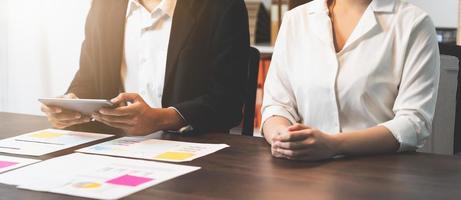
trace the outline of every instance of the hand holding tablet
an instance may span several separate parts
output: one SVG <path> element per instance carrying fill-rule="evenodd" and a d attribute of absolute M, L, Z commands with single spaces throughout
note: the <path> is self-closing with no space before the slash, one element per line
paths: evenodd
<path fill-rule="evenodd" d="M 112 107 L 113 105 L 110 101 L 106 100 L 84 99 L 80 99 L 74 94 L 70 93 L 60 98 L 44 98 L 38 100 L 42 103 L 41 110 L 47 115 L 48 119 L 53 126 L 53 127 L 61 129 L 75 125 L 84 123 L 92 121 L 90 117 L 91 113 L 95 112 L 102 108 L 107 107 Z"/>
<path fill-rule="evenodd" d="M 48 106 L 58 107 L 61 108 L 81 113 L 85 115 L 90 115 L 95 112 L 96 112 L 102 108 L 106 108 L 115 106 L 115 105 L 108 100 L 98 99 L 78 99 L 56 98 L 42 98 L 38 100 L 44 104 Z"/>

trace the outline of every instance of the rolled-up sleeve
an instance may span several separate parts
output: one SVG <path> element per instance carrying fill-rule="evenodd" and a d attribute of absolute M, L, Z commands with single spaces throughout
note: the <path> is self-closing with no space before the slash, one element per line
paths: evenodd
<path fill-rule="evenodd" d="M 272 57 L 271 63 L 264 87 L 264 97 L 262 109 L 262 124 L 263 126 L 266 120 L 273 116 L 280 116 L 286 118 L 293 124 L 300 121 L 299 115 L 297 112 L 296 100 L 293 93 L 293 90 L 290 84 L 286 69 L 287 65 L 287 55 L 288 49 L 287 39 L 288 25 L 290 21 L 288 12 L 284 17 L 277 39 L 274 49 L 274 53 Z"/>
<path fill-rule="evenodd" d="M 422 147 L 425 141 L 430 135 L 432 131 L 432 122 L 435 111 L 440 69 L 440 58 L 436 36 L 435 28 L 429 17 L 424 16 L 415 23 L 410 36 L 405 61 L 398 93 L 394 105 L 393 110 L 396 116 L 391 120 L 380 124 L 389 129 L 400 144 L 399 151 L 412 151 Z"/>

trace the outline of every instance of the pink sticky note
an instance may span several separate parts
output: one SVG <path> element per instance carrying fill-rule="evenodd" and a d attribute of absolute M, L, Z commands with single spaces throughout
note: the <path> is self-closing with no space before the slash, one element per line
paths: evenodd
<path fill-rule="evenodd" d="M 0 161 L 0 168 L 4 168 L 18 164 L 19 163 L 4 161 Z"/>
<path fill-rule="evenodd" d="M 134 186 L 134 187 L 142 184 L 153 180 L 154 179 L 143 177 L 141 177 L 129 175 L 124 175 L 107 181 L 105 182 L 108 183 L 117 185 L 130 186 Z"/>

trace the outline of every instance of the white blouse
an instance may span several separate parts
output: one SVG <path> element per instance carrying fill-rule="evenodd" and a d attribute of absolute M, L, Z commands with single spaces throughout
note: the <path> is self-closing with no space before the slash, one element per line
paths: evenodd
<path fill-rule="evenodd" d="M 124 42 L 124 55 L 121 67 L 121 75 L 124 85 L 125 92 L 138 93 L 151 107 L 162 108 L 162 101 L 166 66 L 167 54 L 174 11 L 176 4 L 176 0 L 157 0 L 157 5 L 151 13 L 137 0 L 129 0 L 127 9 Z"/>
<path fill-rule="evenodd" d="M 431 126 L 435 109 L 439 77 L 440 60 L 434 24 L 426 13 L 413 5 L 397 0 L 373 0 L 348 39 L 343 49 L 339 53 L 335 52 L 331 22 L 329 17 L 326 0 L 314 0 L 314 1 L 296 8 L 285 15 L 275 47 L 264 90 L 264 98 L 262 112 L 262 122 L 273 116 L 281 116 L 286 118 L 292 123 L 301 123 L 315 127 L 330 134 L 364 129 L 380 125 L 389 129 L 400 144 L 399 151 L 414 150 L 421 147 L 432 130 Z"/>

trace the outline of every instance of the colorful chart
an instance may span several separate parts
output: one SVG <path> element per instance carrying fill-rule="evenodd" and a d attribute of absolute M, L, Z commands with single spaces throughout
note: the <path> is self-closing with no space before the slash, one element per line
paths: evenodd
<path fill-rule="evenodd" d="M 154 179 L 149 178 L 136 176 L 128 175 L 124 175 L 110 180 L 105 183 L 108 183 L 117 185 L 130 186 L 135 187 L 142 184 L 146 183 L 153 180 Z"/>
<path fill-rule="evenodd" d="M 3 168 L 9 167 L 15 165 L 19 163 L 14 162 L 4 161 L 0 161 L 0 169 Z"/>
<path fill-rule="evenodd" d="M 76 151 L 80 152 L 94 154 L 98 154 L 115 156 L 153 160 L 158 160 L 172 162 L 181 162 L 190 161 L 195 159 L 215 152 L 229 146 L 225 144 L 218 144 L 196 143 L 165 140 L 153 139 L 146 137 L 124 137 L 80 149 Z"/>
<path fill-rule="evenodd" d="M 31 135 L 31 137 L 39 138 L 48 139 L 60 137 L 64 135 L 63 133 L 49 132 L 41 132 Z"/>
<path fill-rule="evenodd" d="M 17 136 L 4 139 L 0 140 L 0 146 L 5 148 L 0 148 L 0 152 L 14 154 L 37 156 L 48 154 L 54 152 L 72 147 L 86 143 L 114 136 L 113 135 L 82 132 L 76 132 L 63 130 L 51 129 L 46 129 L 24 134 Z"/>
<path fill-rule="evenodd" d="M 79 182 L 81 183 L 77 183 L 73 184 L 73 187 L 83 189 L 94 189 L 102 187 L 100 183 L 92 182 Z"/>
<path fill-rule="evenodd" d="M 175 160 L 178 161 L 185 160 L 195 155 L 193 153 L 183 152 L 166 152 L 154 157 L 157 159 Z"/>

